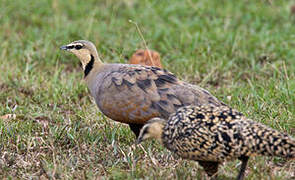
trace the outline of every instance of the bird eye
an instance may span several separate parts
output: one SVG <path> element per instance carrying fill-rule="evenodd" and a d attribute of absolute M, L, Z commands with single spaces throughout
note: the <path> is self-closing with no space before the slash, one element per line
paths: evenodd
<path fill-rule="evenodd" d="M 76 45 L 75 48 L 77 50 L 81 49 L 83 47 L 80 45 Z"/>

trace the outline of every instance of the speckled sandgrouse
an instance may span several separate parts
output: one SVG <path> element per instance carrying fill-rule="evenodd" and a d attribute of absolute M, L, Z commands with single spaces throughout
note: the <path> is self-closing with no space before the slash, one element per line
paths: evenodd
<path fill-rule="evenodd" d="M 180 108 L 169 117 L 168 121 L 160 118 L 154 118 L 150 120 L 143 127 L 137 140 L 137 144 L 148 138 L 155 138 L 161 141 L 166 148 L 183 158 L 198 161 L 210 177 L 211 176 L 217 174 L 219 164 L 228 160 L 240 159 L 242 163 L 238 179 L 243 179 L 248 160 L 250 156 L 258 155 L 273 156 L 295 159 L 295 140 L 286 134 L 270 128 L 260 123 L 248 119 L 237 111 L 226 106 L 219 106 L 219 107 L 207 105 L 201 106 L 187 106 Z"/>
<path fill-rule="evenodd" d="M 129 64 L 137 64 L 151 66 L 155 66 L 161 68 L 163 67 L 160 60 L 160 56 L 158 52 L 150 50 L 146 50 L 140 49 L 133 54 L 129 60 Z"/>
<path fill-rule="evenodd" d="M 104 64 L 99 57 L 96 48 L 93 43 L 85 40 L 78 40 L 61 47 L 61 49 L 71 52 L 80 59 L 84 72 L 84 78 L 87 84 L 91 94 L 94 98 L 97 105 L 104 115 L 116 121 L 128 124 L 137 137 L 140 131 L 145 122 L 154 117 L 168 118 L 170 114 L 174 112 L 180 107 L 187 105 L 196 105 L 209 104 L 217 106 L 224 104 L 204 89 L 179 80 L 171 73 L 166 70 L 155 67 L 126 64 Z"/>

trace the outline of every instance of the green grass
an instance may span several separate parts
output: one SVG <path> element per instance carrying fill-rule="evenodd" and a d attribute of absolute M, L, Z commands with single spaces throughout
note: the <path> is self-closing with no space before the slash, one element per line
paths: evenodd
<path fill-rule="evenodd" d="M 129 20 L 137 22 L 149 47 L 160 52 L 164 66 L 176 74 L 179 78 L 206 88 L 220 99 L 255 120 L 266 124 L 274 128 L 294 135 L 295 131 L 295 64 L 294 60 L 295 54 L 295 18 L 290 15 L 291 1 L 279 0 L 274 1 L 268 0 L 245 1 L 227 0 L 214 1 L 200 0 L 141 1 L 129 0 L 118 1 L 112 0 L 89 1 L 73 0 L 69 1 L 47 0 L 32 1 L 14 0 L 1 0 L 0 25 L 0 115 L 15 114 L 16 118 L 0 119 L 0 178 L 15 177 L 29 179 L 39 177 L 48 178 L 79 179 L 99 177 L 117 179 L 151 178 L 168 179 L 204 179 L 205 173 L 197 163 L 176 158 L 159 144 L 152 141 L 144 143 L 142 148 L 134 146 L 135 138 L 127 126 L 117 123 L 103 116 L 98 110 L 83 81 L 83 76 L 77 58 L 59 50 L 59 46 L 80 39 L 89 39 L 97 45 L 101 58 L 106 62 L 116 62 L 125 63 L 127 58 L 138 48 L 144 48 L 144 44 L 135 27 Z M 294 177 L 295 163 L 278 158 L 256 157 L 251 159 L 247 172 L 247 179 L 286 179 Z M 220 179 L 232 179 L 238 174 L 239 161 L 227 162 L 219 169 Z"/>

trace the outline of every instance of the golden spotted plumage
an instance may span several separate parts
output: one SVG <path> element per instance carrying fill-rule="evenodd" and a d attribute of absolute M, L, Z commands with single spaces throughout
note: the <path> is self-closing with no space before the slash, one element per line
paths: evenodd
<path fill-rule="evenodd" d="M 138 140 L 139 142 L 145 139 L 158 136 L 165 147 L 183 158 L 199 161 L 209 175 L 216 174 L 220 163 L 230 160 L 238 159 L 242 160 L 242 167 L 238 177 L 242 180 L 247 163 L 249 157 L 255 155 L 276 156 L 295 159 L 295 139 L 286 134 L 270 128 L 260 123 L 248 119 L 239 112 L 226 106 L 216 106 L 204 105 L 202 106 L 186 106 L 178 109 L 176 113 L 172 114 L 167 121 L 162 119 L 154 119 L 146 124 L 141 131 Z M 153 126 L 163 127 L 155 132 L 150 132 Z M 159 133 L 162 135 L 148 135 L 146 134 L 155 134 Z"/>

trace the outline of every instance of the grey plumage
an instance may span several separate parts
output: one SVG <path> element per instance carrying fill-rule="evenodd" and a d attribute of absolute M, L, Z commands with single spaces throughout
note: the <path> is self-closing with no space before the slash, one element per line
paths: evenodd
<path fill-rule="evenodd" d="M 73 42 L 61 48 L 71 52 L 79 58 L 83 67 L 86 81 L 92 96 L 93 96 L 100 110 L 108 117 L 116 121 L 129 124 L 134 133 L 138 136 L 139 131 L 146 121 L 154 117 L 168 118 L 170 114 L 175 112 L 180 107 L 187 105 L 194 105 L 211 104 L 215 106 L 224 105 L 224 104 L 204 89 L 198 86 L 181 81 L 170 72 L 166 70 L 155 67 L 125 64 L 104 64 L 99 58 L 95 46 L 90 42 L 83 40 Z"/>

